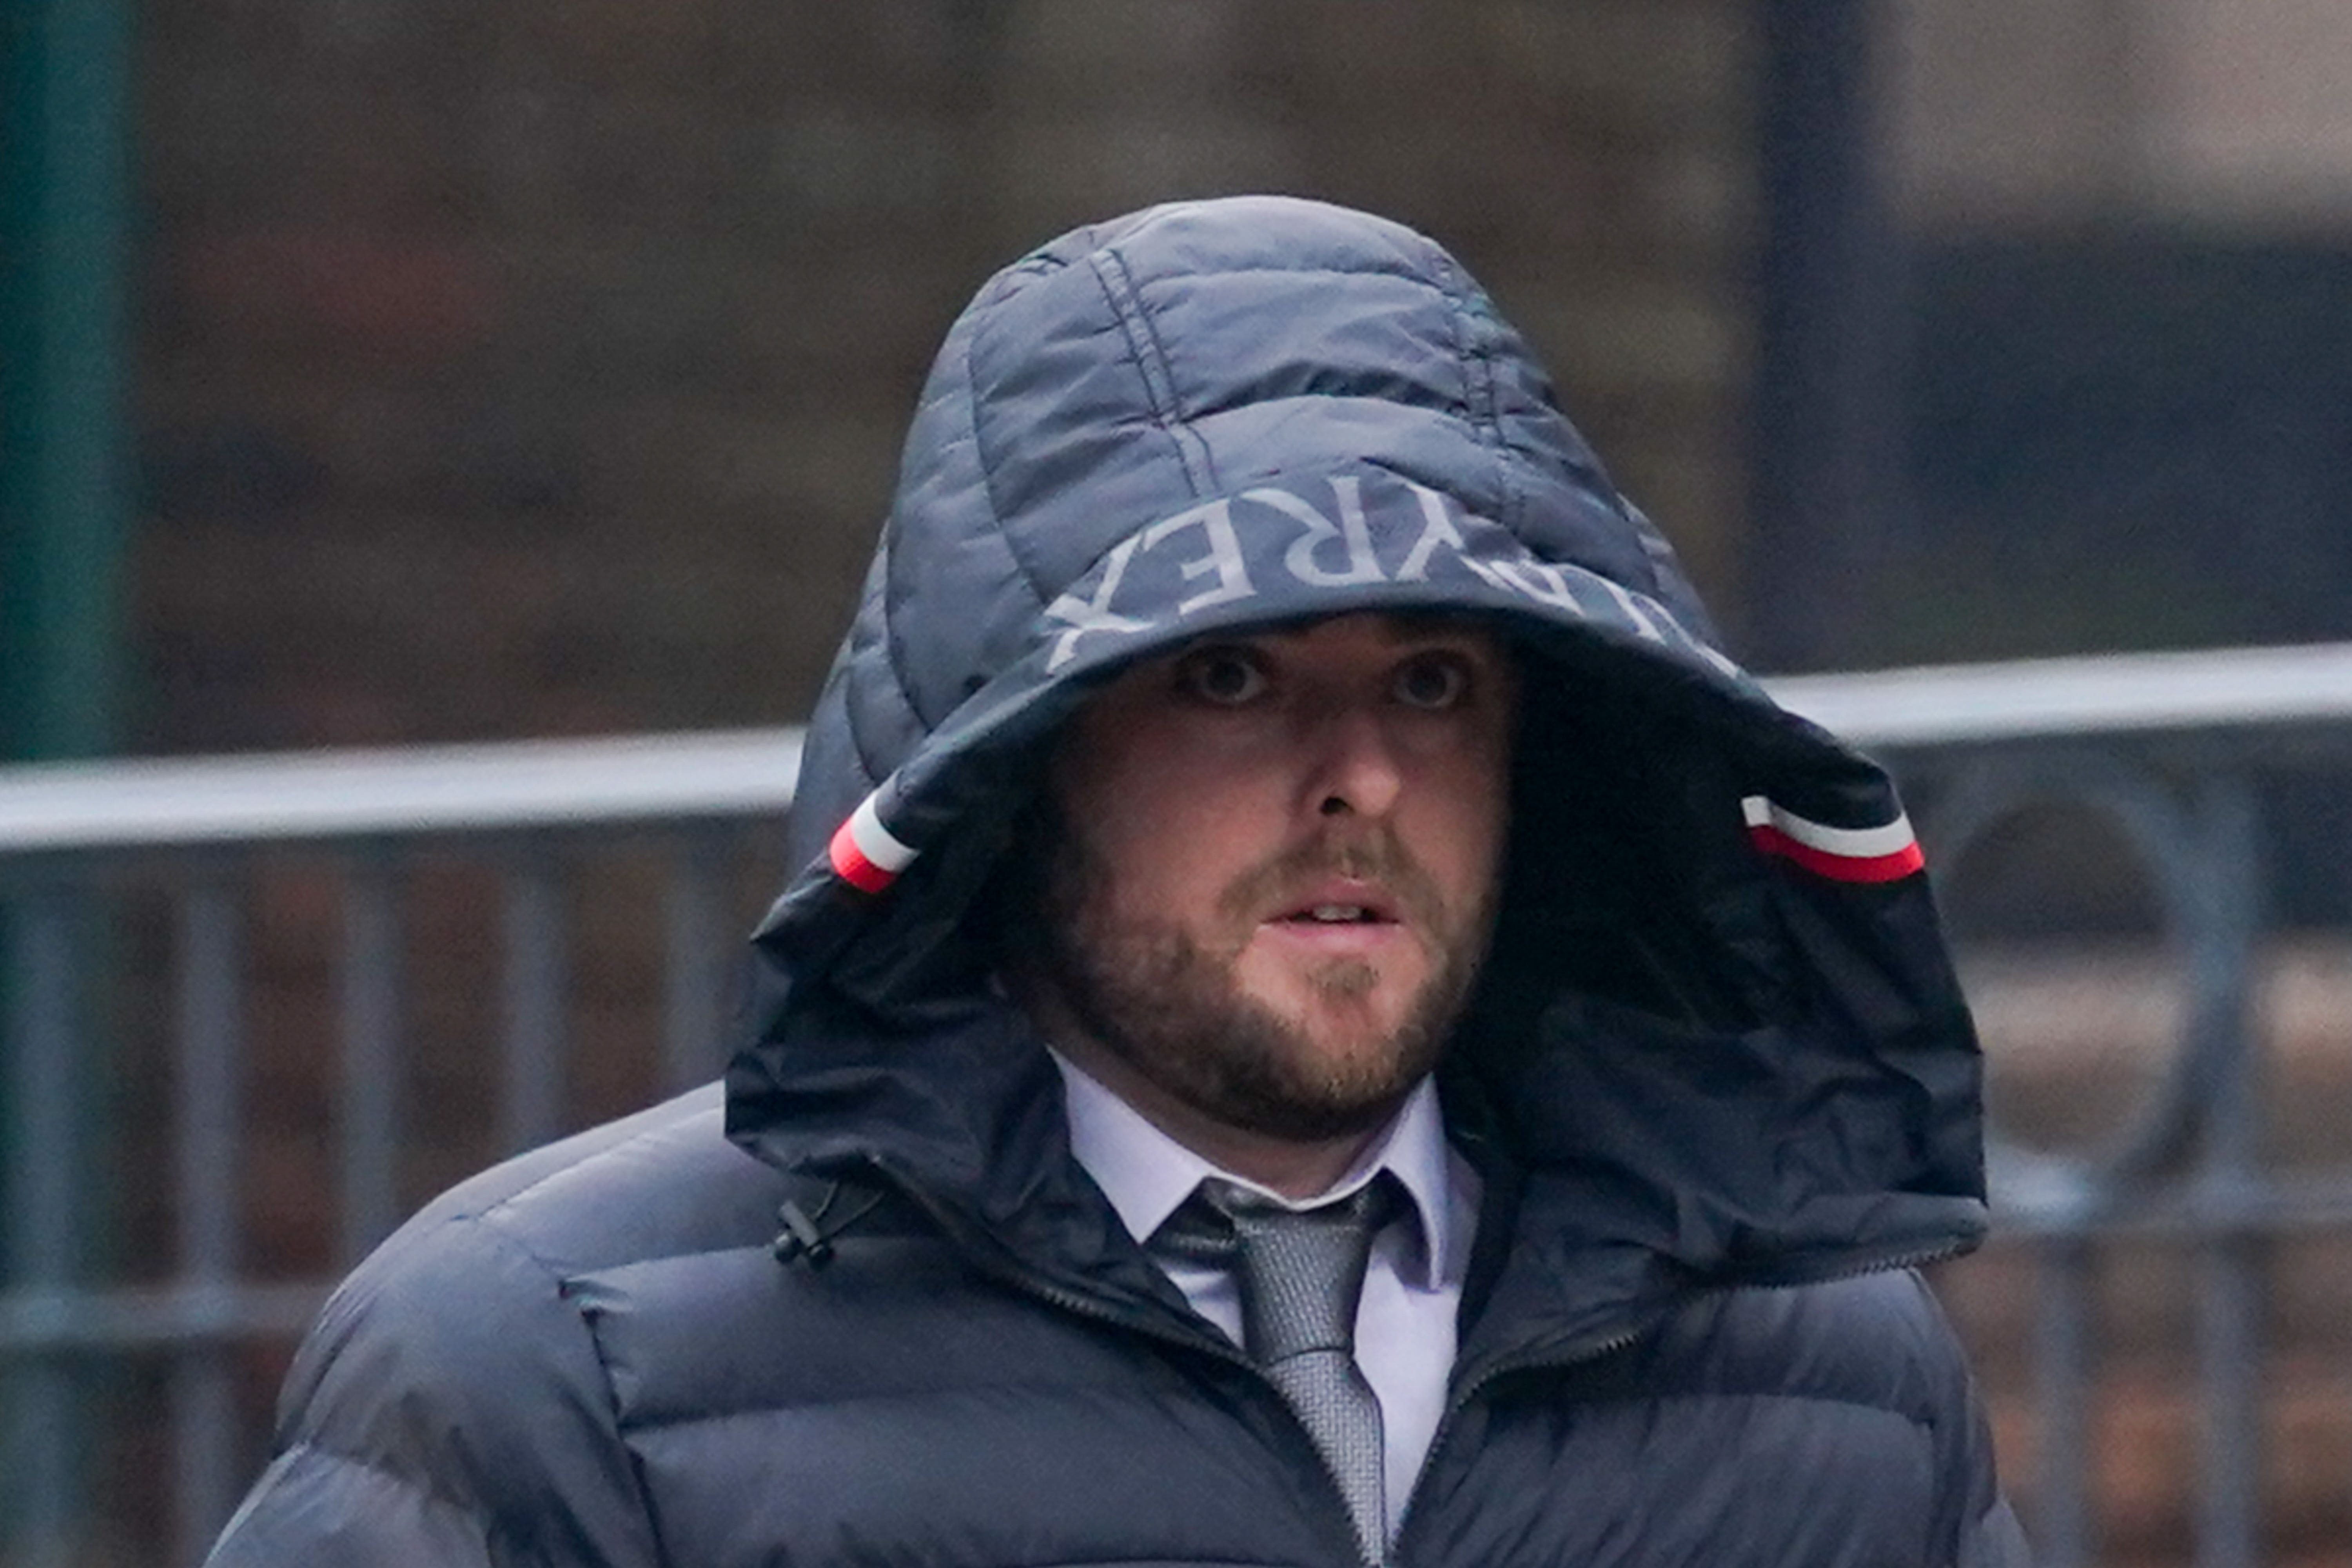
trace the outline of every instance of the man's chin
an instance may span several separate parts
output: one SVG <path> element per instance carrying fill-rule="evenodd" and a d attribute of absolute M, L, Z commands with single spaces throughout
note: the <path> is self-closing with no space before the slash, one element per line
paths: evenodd
<path fill-rule="evenodd" d="M 1314 1136 L 1326 1137 L 1368 1131 L 1385 1121 L 1433 1064 L 1433 1052 L 1402 1013 L 1385 1009 L 1350 1010 L 1337 1017 L 1328 1009 L 1307 1016 L 1284 1014 L 1279 1055 L 1263 1060 L 1262 1091 L 1266 1104 L 1287 1108 L 1276 1115 L 1295 1131 L 1315 1128 Z"/>
<path fill-rule="evenodd" d="M 1387 928 L 1366 942 L 1258 928 L 1230 945 L 1195 941 L 1179 926 L 1108 918 L 1100 900 L 1073 897 L 1067 889 L 1047 927 L 1055 936 L 1037 981 L 1075 1028 L 1167 1098 L 1225 1127 L 1291 1142 L 1320 1142 L 1368 1133 L 1381 1126 L 1434 1064 L 1472 964 L 1438 959 L 1451 950 L 1408 929 Z"/>
<path fill-rule="evenodd" d="M 1289 1043 L 1290 1069 L 1300 1082 L 1365 1083 L 1380 1081 L 1396 1072 L 1400 1057 L 1407 1050 L 1404 1016 L 1389 1008 L 1337 1010 L 1326 1008 L 1302 1012 L 1285 1009 L 1267 1010 L 1280 1020 Z"/>
<path fill-rule="evenodd" d="M 1384 1124 L 1433 1064 L 1432 1043 L 1412 1022 L 1409 1007 L 1374 1005 L 1371 997 L 1336 1006 L 1326 999 L 1289 1006 L 1247 993 L 1230 994 L 1223 1007 L 1195 1020 L 1203 1026 L 1178 1049 L 1139 1049 L 1134 1039 L 1113 1035 L 1107 1042 L 1138 1071 L 1180 1101 L 1227 1127 L 1287 1142 L 1318 1142 L 1364 1135 Z"/>
<path fill-rule="evenodd" d="M 1259 1058 L 1247 1071 L 1233 1061 L 1212 1081 L 1191 1084 L 1193 1108 L 1233 1128 L 1290 1142 L 1315 1142 L 1364 1135 L 1386 1123 L 1425 1070 L 1387 1050 L 1332 1051 L 1293 1039 L 1293 1051 L 1281 1059 Z"/>
<path fill-rule="evenodd" d="M 1239 994 L 1297 1029 L 1310 1033 L 1392 1035 L 1413 1016 L 1431 981 L 1430 966 L 1416 954 L 1391 954 L 1374 960 L 1353 956 L 1249 955 L 1233 966 L 1233 982 Z"/>

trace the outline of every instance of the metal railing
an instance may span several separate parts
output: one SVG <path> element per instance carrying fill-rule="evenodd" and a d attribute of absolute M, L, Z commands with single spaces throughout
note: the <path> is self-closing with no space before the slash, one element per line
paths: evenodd
<path fill-rule="evenodd" d="M 0 1147 L 6 1159 L 0 1303 L 0 1557 L 98 1562 L 84 1522 L 95 1459 L 66 1442 L 96 1381 L 134 1363 L 156 1373 L 131 1393 L 169 1437 L 163 1549 L 193 1563 L 249 1477 L 255 1419 L 240 1404 L 245 1352 L 298 1334 L 336 1271 L 385 1234 L 404 1208 L 403 1079 L 415 1056 L 404 889 L 422 858 L 460 859 L 479 868 L 496 900 L 496 1144 L 518 1150 L 567 1130 L 563 1074 L 579 1058 L 566 1024 L 584 973 L 566 889 L 612 841 L 651 845 L 662 866 L 659 897 L 618 917 L 658 948 L 659 1030 L 640 1044 L 652 1086 L 686 1087 L 720 1066 L 721 1012 L 742 929 L 740 862 L 772 848 L 797 764 L 796 730 L 422 750 L 0 770 L 0 910 L 8 919 Z M 1997 1150 L 2000 1228 L 2036 1258 L 2030 1525 L 2043 1560 L 2068 1568 L 2098 1556 L 2091 1414 L 2099 1350 L 2094 1252 L 2118 1235 L 2174 1235 L 2194 1250 L 2201 1416 L 2194 1561 L 2234 1568 L 2260 1556 L 2264 1242 L 2280 1235 L 2352 1230 L 2352 1164 L 2286 1174 L 2264 1164 L 2252 976 L 2265 913 L 2259 818 L 2267 779 L 2315 770 L 2352 773 L 2352 646 L 2113 658 L 1782 679 L 1775 692 L 1895 765 L 1942 879 L 1966 887 L 1976 848 L 2020 816 L 2059 804 L 2107 818 L 2147 868 L 2187 995 L 2179 1040 L 2134 1124 L 2087 1151 Z M 249 1131 L 256 1118 L 256 891 L 289 854 L 332 867 L 331 1190 L 334 1243 L 299 1277 L 264 1277 L 253 1268 Z M 87 1083 L 125 1008 L 158 1018 L 168 1152 L 137 1163 L 142 1181 L 166 1171 L 169 1265 L 152 1279 L 88 1255 L 91 1205 L 117 1173 L 99 1165 Z M 147 939 L 122 938 L 126 889 L 163 901 Z"/>
<path fill-rule="evenodd" d="M 2029 1521 L 2040 1561 L 2072 1568 L 2100 1558 L 2095 1404 L 2103 1349 L 2095 1268 L 2100 1247 L 2165 1237 L 2189 1248 L 2198 1429 L 2189 1536 L 2179 1556 L 2206 1568 L 2246 1568 L 2265 1559 L 2265 1292 L 2269 1245 L 2287 1237 L 2352 1233 L 2352 1130 L 2313 1168 L 2285 1173 L 2266 1158 L 2263 1120 L 2264 1038 L 2254 1008 L 2260 945 L 2273 918 L 2265 786 L 2316 774 L 2352 783 L 2352 644 L 2076 658 L 1792 679 L 1777 684 L 1776 696 L 1886 759 L 1902 781 L 1948 907 L 1967 889 L 1972 853 L 2019 817 L 2064 808 L 2104 821 L 2149 886 L 2179 997 L 2172 1050 L 2126 1121 L 2093 1143 L 2055 1152 L 2023 1147 L 1996 1120 L 1990 1152 L 1998 1232 L 2032 1251 L 2040 1280 L 2032 1353 L 2038 1462 L 2026 1480 L 2035 1504 Z M 2334 868 L 2338 889 L 2352 884 L 2350 858 Z M 2352 1018 L 2335 1045 L 2352 1057 Z M 2352 1468 L 2335 1485 L 2352 1504 Z M 2352 1533 L 2326 1547 L 2340 1558 Z"/>
<path fill-rule="evenodd" d="M 152 1560 L 152 1554 L 95 1543 L 84 1514 L 92 1460 L 81 1409 L 105 1363 L 162 1359 L 169 1368 L 157 1397 L 171 1436 L 171 1549 L 177 1562 L 194 1563 L 250 1478 L 250 1425 L 236 1410 L 235 1351 L 299 1335 L 339 1270 L 387 1234 L 401 1215 L 406 876 L 431 851 L 482 863 L 499 887 L 497 1152 L 526 1149 L 562 1132 L 569 960 L 562 884 L 614 837 L 649 840 L 666 866 L 661 907 L 641 918 L 662 933 L 658 1086 L 683 1089 L 718 1070 L 729 972 L 744 924 L 729 870 L 775 832 L 798 767 L 797 730 L 21 769 L 0 773 L 0 912 L 7 916 L 5 1079 L 0 1079 L 0 1148 L 5 1152 L 5 1292 L 0 1292 L 0 1561 Z M 318 1042 L 333 1082 L 333 1256 L 299 1279 L 256 1279 L 241 1257 L 249 1225 L 237 1178 L 249 1113 L 247 894 L 277 856 L 322 855 L 338 884 L 335 1038 Z M 169 902 L 169 957 L 142 973 L 106 977 L 173 1019 L 167 1032 L 173 1270 L 161 1283 L 100 1284 L 85 1239 L 103 1168 L 93 1149 L 86 1082 L 109 1023 L 89 994 L 99 914 L 137 888 Z"/>

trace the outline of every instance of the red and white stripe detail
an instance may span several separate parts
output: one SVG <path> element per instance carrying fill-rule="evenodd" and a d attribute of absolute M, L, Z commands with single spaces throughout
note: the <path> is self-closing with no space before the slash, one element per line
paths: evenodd
<path fill-rule="evenodd" d="M 829 858 L 835 873 L 853 886 L 871 895 L 887 889 L 917 855 L 917 850 L 896 838 L 880 823 L 874 795 L 869 795 L 838 828 L 829 843 Z"/>
<path fill-rule="evenodd" d="M 1856 883 L 1882 883 L 1900 879 L 1924 868 L 1924 857 L 1906 816 L 1901 814 L 1882 827 L 1857 829 L 1834 827 L 1802 817 L 1759 795 L 1745 797 L 1740 804 L 1749 837 L 1760 852 L 1786 858 L 1811 872 L 1832 879 Z"/>

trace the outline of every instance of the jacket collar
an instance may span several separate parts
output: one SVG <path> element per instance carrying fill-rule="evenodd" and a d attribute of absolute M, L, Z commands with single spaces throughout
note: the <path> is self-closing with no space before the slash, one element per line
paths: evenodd
<path fill-rule="evenodd" d="M 1072 1152 L 1138 1241 L 1146 1243 L 1205 1179 L 1213 1177 L 1257 1191 L 1288 1206 L 1308 1207 L 1346 1196 L 1387 1170 L 1405 1191 L 1417 1243 L 1407 1261 L 1411 1281 L 1424 1289 L 1460 1268 L 1469 1238 L 1460 1210 L 1475 1208 L 1475 1196 L 1456 1201 L 1457 1186 L 1476 1187 L 1476 1177 L 1456 1161 L 1447 1144 L 1434 1079 L 1423 1079 L 1346 1175 L 1328 1191 L 1295 1205 L 1212 1163 L 1181 1144 L 1067 1058 L 1054 1052 L 1063 1080 Z"/>
<path fill-rule="evenodd" d="M 1874 1130 L 1833 1104 L 1810 1108 L 1819 1128 L 1793 1127 L 1787 1145 L 1732 1124 L 1780 1114 L 1752 1097 L 1757 1058 L 1806 1054 L 1805 1044 L 1768 1030 L 1753 1037 L 1664 1034 L 1637 1016 L 1581 1010 L 1542 1021 L 1542 1037 L 1507 1053 L 1475 1037 L 1456 1043 L 1441 1090 L 1451 1138 L 1476 1167 L 1486 1190 L 1465 1296 L 1464 1364 L 1586 1345 L 1650 1304 L 1706 1285 L 1795 1282 L 1950 1254 L 1971 1245 L 1982 1230 L 1982 1205 L 1969 1194 L 1893 1190 L 1867 1156 Z M 836 1005 L 805 1006 L 790 1053 L 745 1053 L 730 1071 L 730 1134 L 772 1163 L 823 1178 L 883 1182 L 907 1192 L 967 1253 L 1048 1289 L 1189 1332 L 1189 1311 L 1072 1151 L 1063 1076 L 1032 1026 L 1010 1004 L 991 996 L 960 1020 L 908 1034 L 883 1030 Z"/>

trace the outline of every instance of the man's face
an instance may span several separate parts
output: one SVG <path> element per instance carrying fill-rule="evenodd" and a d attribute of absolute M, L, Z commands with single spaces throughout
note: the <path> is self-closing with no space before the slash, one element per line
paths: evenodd
<path fill-rule="evenodd" d="M 1517 669 L 1493 636 L 1465 622 L 1355 613 L 1304 626 L 1207 639 L 1124 673 L 1074 719 L 1049 769 L 1048 802 L 1056 819 L 1044 901 L 1046 1004 L 1161 1094 L 1229 1129 L 1301 1142 L 1369 1131 L 1434 1064 L 1486 948 L 1506 826 Z"/>

